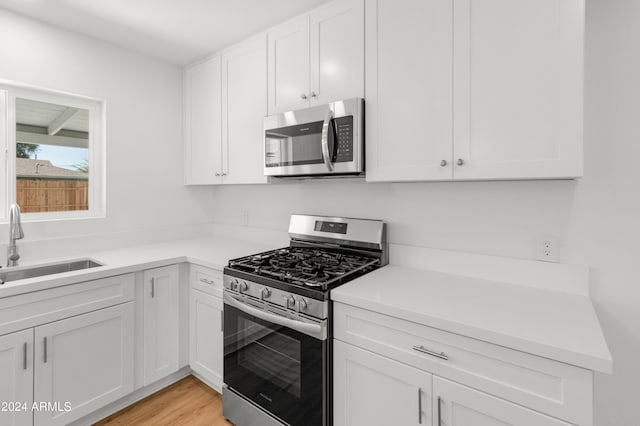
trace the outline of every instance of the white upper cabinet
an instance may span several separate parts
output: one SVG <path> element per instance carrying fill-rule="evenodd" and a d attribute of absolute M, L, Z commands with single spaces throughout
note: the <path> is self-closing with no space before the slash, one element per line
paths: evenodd
<path fill-rule="evenodd" d="M 455 124 L 453 141 L 456 179 L 569 178 L 582 176 L 583 97 L 584 0 L 454 0 L 454 110 Z"/>
<path fill-rule="evenodd" d="M 222 129 L 221 100 L 221 58 L 217 56 L 187 68 L 184 73 L 185 113 L 184 121 L 185 184 L 221 184 L 222 159 L 221 146 Z"/>
<path fill-rule="evenodd" d="M 303 16 L 280 26 L 268 33 L 268 72 L 269 114 L 304 108 L 309 105 L 309 16 Z"/>
<path fill-rule="evenodd" d="M 451 157 L 452 153 L 452 50 L 453 24 L 451 0 L 404 0 L 400 2 L 387 0 L 367 1 L 366 18 L 366 71 L 367 75 L 366 94 L 366 177 L 368 181 L 397 181 L 448 180 L 452 179 Z"/>
<path fill-rule="evenodd" d="M 267 112 L 267 56 L 266 36 L 262 35 L 242 43 L 222 54 L 222 147 L 223 171 L 222 182 L 226 184 L 242 184 L 267 183 L 268 179 L 264 174 L 264 117 Z"/>
<path fill-rule="evenodd" d="M 310 106 L 364 95 L 364 0 L 346 0 L 335 2 L 279 26 L 268 32 L 268 74 L 269 114 L 305 108 Z"/>
<path fill-rule="evenodd" d="M 338 100 L 364 96 L 364 0 L 349 0 L 336 2 L 314 12 L 310 16 L 310 97 L 311 103 L 324 104 Z"/>
<path fill-rule="evenodd" d="M 367 0 L 366 16 L 367 181 L 392 181 L 574 178 L 582 175 L 584 0 L 435 0 L 427 2 L 415 0 Z"/>

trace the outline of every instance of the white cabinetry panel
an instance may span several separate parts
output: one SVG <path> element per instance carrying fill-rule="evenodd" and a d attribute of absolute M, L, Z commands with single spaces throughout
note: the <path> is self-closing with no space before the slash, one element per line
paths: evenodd
<path fill-rule="evenodd" d="M 344 0 L 333 3 L 314 12 L 310 16 L 310 94 L 311 104 L 323 104 L 339 100 L 360 97 L 364 97 L 364 0 Z"/>
<path fill-rule="evenodd" d="M 221 299 L 192 288 L 190 294 L 190 365 L 192 370 L 212 384 L 217 391 L 221 391 L 223 383 L 223 338 L 222 323 L 223 303 Z"/>
<path fill-rule="evenodd" d="M 514 178 L 555 178 L 582 176 L 582 136 L 584 9 L 584 0 L 454 0 L 454 62 L 455 66 L 454 91 L 454 160 L 462 159 L 464 164 L 455 168 L 455 179 Z"/>
<path fill-rule="evenodd" d="M 185 101 L 185 121 L 184 125 L 185 131 L 185 184 L 212 184 L 221 183 L 221 173 L 222 169 L 221 154 L 222 121 L 221 110 L 221 58 L 217 56 L 185 69 L 184 81 Z"/>
<path fill-rule="evenodd" d="M 358 348 L 340 341 L 334 341 L 334 426 L 378 426 L 401 425 L 431 425 L 431 401 L 432 375 L 409 366 Z"/>
<path fill-rule="evenodd" d="M 267 93 L 266 68 L 267 64 L 266 37 L 261 36 L 245 42 L 224 53 L 222 57 L 222 96 L 223 102 L 222 117 L 223 123 L 222 146 L 223 168 L 223 184 L 245 184 L 266 183 L 268 179 L 264 174 L 264 117 L 267 112 Z"/>
<path fill-rule="evenodd" d="M 269 115 L 273 114 L 308 107 L 310 102 L 309 83 L 309 16 L 304 16 L 279 26 L 268 33 L 268 71 Z"/>
<path fill-rule="evenodd" d="M 528 409 L 461 385 L 433 376 L 433 391 L 435 404 L 434 413 L 434 424 L 438 425 L 459 426 L 507 426 L 511 425 L 524 426 L 570 426 L 570 424 Z"/>
<path fill-rule="evenodd" d="M 366 5 L 366 110 L 367 166 L 366 181 L 397 181 L 452 180 L 452 53 L 453 21 L 451 0 L 405 0 L 401 2 L 386 0 L 371 0 Z"/>
<path fill-rule="evenodd" d="M 33 400 L 33 380 L 34 376 L 33 359 L 33 328 L 0 337 L 0 403 L 25 403 L 26 409 L 21 405 L 19 410 L 0 411 L 0 424 L 4 426 L 28 426 L 33 424 L 32 406 Z"/>
<path fill-rule="evenodd" d="M 179 356 L 179 338 L 178 334 L 179 320 L 179 269 L 177 264 L 170 266 L 144 271 L 144 297 L 143 301 L 144 313 L 144 386 L 148 385 L 178 370 Z"/>
<path fill-rule="evenodd" d="M 40 326 L 35 329 L 35 379 L 34 400 L 41 402 L 58 402 L 61 408 L 67 401 L 70 405 L 70 410 L 38 411 L 34 413 L 34 425 L 52 426 L 64 425 L 112 402 L 128 394 L 133 391 L 134 323 L 134 306 L 132 301 L 124 304 Z"/>

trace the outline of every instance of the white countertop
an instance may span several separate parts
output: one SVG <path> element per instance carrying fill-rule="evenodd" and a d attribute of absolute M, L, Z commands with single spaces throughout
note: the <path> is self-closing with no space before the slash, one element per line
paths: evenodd
<path fill-rule="evenodd" d="M 398 247 L 394 249 L 399 259 L 405 260 L 415 256 L 423 262 L 419 265 L 429 265 L 430 269 L 416 269 L 408 266 L 388 265 L 333 290 L 331 294 L 335 301 L 378 312 L 462 335 L 598 371 L 612 372 L 612 361 L 589 295 L 513 284 L 521 276 L 539 275 L 546 281 L 555 276 L 562 277 L 562 282 L 573 276 L 583 281 L 583 276 L 569 268 L 566 277 L 555 272 L 556 265 L 547 265 L 526 261 L 509 260 L 509 268 L 500 268 L 502 259 L 463 254 L 442 253 L 421 249 Z M 279 236 L 258 240 L 234 238 L 227 234 L 136 246 L 119 249 L 85 253 L 74 258 L 91 258 L 105 265 L 95 268 L 5 283 L 0 286 L 0 298 L 183 262 L 188 262 L 220 270 L 232 259 L 283 246 Z M 31 263 L 42 264 L 69 259 L 42 259 Z M 481 268 L 473 267 L 473 263 L 482 264 Z M 550 274 L 543 272 L 550 267 Z"/>
<path fill-rule="evenodd" d="M 339 287 L 330 293 L 334 301 L 347 304 L 503 346 L 600 372 L 610 373 L 612 369 L 612 360 L 596 314 L 589 296 L 509 284 L 448 273 L 392 265 L 388 265 Z"/>
<path fill-rule="evenodd" d="M 153 268 L 183 262 L 188 262 L 220 270 L 227 265 L 228 260 L 267 250 L 278 248 L 277 244 L 262 243 L 222 237 L 208 237 L 129 247 L 120 249 L 88 253 L 73 258 L 89 258 L 105 265 L 94 268 L 10 282 L 0 285 L 0 298 L 91 280 Z M 39 261 L 33 264 L 45 264 L 70 259 L 66 257 L 62 259 L 51 258 Z M 25 261 L 22 266 L 30 266 Z"/>

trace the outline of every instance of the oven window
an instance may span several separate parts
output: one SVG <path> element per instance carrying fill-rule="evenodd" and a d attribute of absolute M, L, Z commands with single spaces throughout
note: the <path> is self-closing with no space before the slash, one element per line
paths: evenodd
<path fill-rule="evenodd" d="M 274 167 L 298 165 L 319 164 L 324 162 L 322 151 L 322 145 L 321 141 L 323 121 L 316 122 L 276 129 L 267 131 L 265 135 L 265 144 L 266 160 L 265 165 L 268 167 Z"/>
<path fill-rule="evenodd" d="M 237 331 L 238 347 L 242 349 L 238 353 L 238 365 L 239 365 L 298 398 L 301 396 L 301 342 L 292 338 L 278 331 L 263 326 L 245 317 L 238 317 Z"/>

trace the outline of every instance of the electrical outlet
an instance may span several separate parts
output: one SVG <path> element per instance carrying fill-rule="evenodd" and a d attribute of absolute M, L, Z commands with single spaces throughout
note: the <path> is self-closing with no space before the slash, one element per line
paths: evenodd
<path fill-rule="evenodd" d="M 557 237 L 548 235 L 539 235 L 536 240 L 536 256 L 538 260 L 552 262 L 559 262 L 560 255 L 559 250 L 559 240 Z"/>

